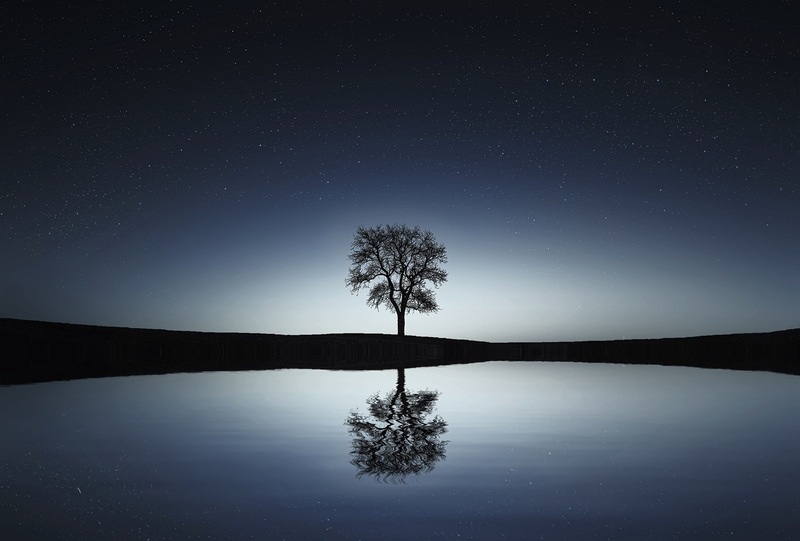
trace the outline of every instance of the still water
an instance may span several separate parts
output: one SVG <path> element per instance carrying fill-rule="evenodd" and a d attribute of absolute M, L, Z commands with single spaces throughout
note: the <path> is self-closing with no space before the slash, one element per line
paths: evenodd
<path fill-rule="evenodd" d="M 364 372 L 295 370 L 185 374 L 100 379 L 0 387 L 0 539 L 343 539 L 608 539 L 619 540 L 800 539 L 800 377 L 769 373 L 603 364 L 489 362 L 471 365 Z"/>

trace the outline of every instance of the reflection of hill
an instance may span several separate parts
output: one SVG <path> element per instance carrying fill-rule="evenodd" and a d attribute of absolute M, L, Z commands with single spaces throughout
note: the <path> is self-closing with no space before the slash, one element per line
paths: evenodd
<path fill-rule="evenodd" d="M 184 332 L 61 324 L 0 318 L 0 350 L 3 360 L 0 384 L 105 376 L 215 370 L 237 370 L 283 368 L 376 369 L 439 365 L 494 360 L 566 361 L 641 363 L 774 371 L 800 375 L 800 329 L 769 333 L 722 335 L 671 339 L 544 343 L 495 343 L 409 336 L 341 334 L 295 336 L 262 334 Z"/>

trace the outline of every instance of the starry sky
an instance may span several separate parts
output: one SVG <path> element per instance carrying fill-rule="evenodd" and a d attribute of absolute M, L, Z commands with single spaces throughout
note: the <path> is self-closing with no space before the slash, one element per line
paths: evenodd
<path fill-rule="evenodd" d="M 428 229 L 447 247 L 449 280 L 437 291 L 440 313 L 408 316 L 406 334 L 497 341 L 577 340 L 664 337 L 778 330 L 800 326 L 800 76 L 800 24 L 790 1 L 760 2 L 464 2 L 456 9 L 437 2 L 120 2 L 96 3 L 11 2 L 0 6 L 3 134 L 0 207 L 0 317 L 148 328 L 293 334 L 353 332 L 395 333 L 395 315 L 370 308 L 345 286 L 350 245 L 357 226 L 402 222 Z"/>

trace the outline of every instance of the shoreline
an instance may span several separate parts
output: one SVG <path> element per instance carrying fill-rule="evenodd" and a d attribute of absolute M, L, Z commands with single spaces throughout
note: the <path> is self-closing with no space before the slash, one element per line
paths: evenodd
<path fill-rule="evenodd" d="M 211 371 L 260 370 L 288 368 L 351 370 L 372 370 L 471 363 L 494 360 L 532 362 L 592 362 L 664 365 L 763 371 L 800 375 L 800 329 L 766 332 L 674 338 L 565 342 L 509 342 L 499 343 L 443 338 L 373 334 L 290 335 L 177 331 L 97 326 L 0 318 L 0 349 L 3 353 L 0 369 L 0 385 L 101 377 Z"/>

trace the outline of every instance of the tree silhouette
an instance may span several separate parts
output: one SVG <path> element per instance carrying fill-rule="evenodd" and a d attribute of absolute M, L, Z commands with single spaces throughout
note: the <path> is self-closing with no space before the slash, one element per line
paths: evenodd
<path fill-rule="evenodd" d="M 428 282 L 437 288 L 447 280 L 447 273 L 439 266 L 447 262 L 445 246 L 437 243 L 432 233 L 417 226 L 410 228 L 406 224 L 369 227 L 360 226 L 356 231 L 349 257 L 352 264 L 345 283 L 354 294 L 363 288 L 369 288 L 367 304 L 378 309 L 382 304 L 397 314 L 397 335 L 403 337 L 405 333 L 405 314 L 413 310 L 421 313 L 437 312 L 439 308 L 433 291 L 427 286 Z"/>
<path fill-rule="evenodd" d="M 396 390 L 382 398 L 376 393 L 367 400 L 370 416 L 352 412 L 346 421 L 350 432 L 354 437 L 351 463 L 358 469 L 358 477 L 365 475 L 373 476 L 382 481 L 402 482 L 407 475 L 431 472 L 437 461 L 444 458 L 447 441 L 440 441 L 440 436 L 447 432 L 447 423 L 438 415 L 430 419 L 425 418 L 433 411 L 438 397 L 438 391 L 423 391 L 412 393 L 406 392 L 404 369 L 398 369 L 398 377 Z"/>

